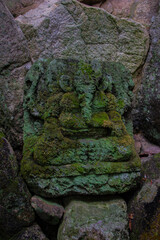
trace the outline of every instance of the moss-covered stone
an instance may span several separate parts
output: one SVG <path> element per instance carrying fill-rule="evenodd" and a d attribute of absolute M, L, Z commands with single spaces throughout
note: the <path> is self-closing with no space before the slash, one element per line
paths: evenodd
<path fill-rule="evenodd" d="M 122 187 L 119 192 L 124 192 L 134 185 L 139 174 L 140 166 L 139 159 L 135 153 L 133 140 L 128 133 L 123 122 L 121 115 L 129 111 L 132 95 L 130 90 L 133 84 L 129 74 L 122 65 L 115 63 L 106 63 L 94 61 L 88 62 L 73 60 L 55 60 L 42 60 L 35 63 L 26 76 L 25 97 L 24 110 L 25 108 L 24 141 L 24 147 L 21 171 L 26 181 L 34 192 L 41 195 L 58 196 L 74 193 L 83 194 L 88 193 L 101 194 L 117 192 L 116 186 L 106 186 L 107 190 L 103 190 L 104 179 L 112 178 L 113 173 L 119 178 L 123 174 L 133 174 L 131 178 L 129 177 L 130 184 L 122 177 Z M 87 183 L 84 178 L 93 175 L 92 184 L 87 187 Z M 103 175 L 103 181 L 100 180 L 98 189 L 96 189 L 97 179 Z M 69 190 L 65 189 L 68 182 L 74 182 Z M 127 103 L 118 108 L 118 101 Z M 49 187 L 44 189 L 46 183 L 50 185 Z M 81 185 L 86 185 L 82 189 Z M 40 194 L 39 187 L 42 189 Z"/>
<path fill-rule="evenodd" d="M 108 100 L 106 94 L 105 95 L 104 91 L 100 91 L 96 92 L 93 102 L 93 111 L 105 111 L 108 104 Z"/>
<path fill-rule="evenodd" d="M 110 125 L 111 128 L 112 125 L 110 124 L 109 123 L 109 118 L 106 112 L 98 112 L 100 113 L 95 113 L 93 114 L 91 119 L 90 121 L 90 125 L 93 127 L 102 127 L 106 126 L 106 122 L 108 122 L 108 126 Z"/>
<path fill-rule="evenodd" d="M 70 111 L 72 112 L 76 112 L 80 111 L 80 102 L 78 98 L 74 92 L 68 92 L 70 93 L 65 93 L 63 96 L 62 100 L 61 100 L 60 104 L 63 110 L 63 111 L 70 112 Z"/>
<path fill-rule="evenodd" d="M 126 204 L 123 199 L 117 198 L 113 198 L 111 199 L 106 199 L 103 201 L 83 201 L 73 200 L 66 206 L 64 218 L 58 232 L 58 240 L 68 240 L 73 239 L 77 240 L 81 239 L 94 240 L 94 239 L 99 240 L 108 240 L 119 239 L 128 240 L 129 236 L 127 227 L 128 223 L 127 218 L 127 209 Z"/>
<path fill-rule="evenodd" d="M 60 125 L 65 128 L 68 129 L 83 129 L 87 128 L 87 126 L 83 118 L 82 118 L 81 114 L 65 113 L 62 112 L 59 118 Z"/>

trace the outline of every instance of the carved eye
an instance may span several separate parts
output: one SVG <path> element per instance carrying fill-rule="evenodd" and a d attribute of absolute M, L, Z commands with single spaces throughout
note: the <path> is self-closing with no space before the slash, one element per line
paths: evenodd
<path fill-rule="evenodd" d="M 73 90 L 72 83 L 72 79 L 67 75 L 63 75 L 60 77 L 59 84 L 60 86 L 64 92 L 69 92 Z"/>

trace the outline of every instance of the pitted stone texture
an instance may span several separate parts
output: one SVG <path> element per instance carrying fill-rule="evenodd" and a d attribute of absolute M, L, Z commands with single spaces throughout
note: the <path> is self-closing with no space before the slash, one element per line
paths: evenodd
<path fill-rule="evenodd" d="M 64 212 L 64 208 L 61 205 L 51 201 L 46 200 L 38 196 L 33 196 L 31 199 L 31 204 L 34 209 L 39 217 L 46 222 L 52 225 L 57 225 L 62 217 Z"/>
<path fill-rule="evenodd" d="M 12 240 L 49 240 L 43 233 L 41 230 L 41 228 L 36 224 L 35 224 L 32 226 L 27 228 L 22 230 L 22 231 L 12 238 Z"/>
<path fill-rule="evenodd" d="M 74 0 L 45 0 L 39 7 L 26 13 L 26 14 L 17 18 L 17 20 L 21 27 L 28 41 L 30 52 L 33 59 L 36 60 L 39 58 L 58 57 L 66 58 L 99 59 L 105 61 L 114 61 L 123 63 L 133 74 L 143 63 L 148 50 L 149 37 L 145 28 L 141 25 L 135 22 L 117 18 L 100 9 L 90 8 Z"/>
<path fill-rule="evenodd" d="M 128 228 L 127 213 L 127 209 L 126 204 L 124 200 L 114 198 L 116 199 L 111 200 L 92 202 L 78 201 L 74 200 L 69 203 L 65 210 L 65 213 L 63 221 L 59 229 L 58 236 L 58 240 L 78 240 L 82 239 L 109 240 L 120 239 L 127 240 L 129 239 Z"/>
<path fill-rule="evenodd" d="M 8 69 L 12 69 L 16 67 L 21 66 L 29 60 L 29 53 L 27 48 L 27 44 L 23 34 L 21 30 L 8 10 L 4 4 L 3 1 L 0 1 L 0 12 L 1 16 L 0 21 L 1 28 L 0 29 L 0 53 L 1 51 L 0 58 L 0 72 L 4 69 L 2 68 L 11 67 Z"/>
<path fill-rule="evenodd" d="M 156 15 L 158 11 L 159 5 L 158 7 L 159 1 L 159 0 L 134 0 L 107 0 L 105 1 L 101 0 L 100 3 L 95 3 L 97 4 L 92 3 L 92 5 L 92 6 L 97 7 L 99 7 L 116 16 L 121 18 L 125 18 L 132 19 L 135 21 L 145 25 L 147 27 L 151 25 L 152 21 L 152 17 Z M 83 2 L 84 2 L 87 4 L 91 4 L 88 0 L 88 2 L 84 0 Z"/>
<path fill-rule="evenodd" d="M 140 134 L 135 134 L 134 137 L 135 143 L 135 147 L 137 152 L 141 158 L 151 157 L 152 155 L 160 153 L 160 147 L 149 142 L 143 135 L 139 133 Z"/>
<path fill-rule="evenodd" d="M 3 1 L 0 1 L 0 26 L 1 24 L 0 33 L 0 94 L 0 126 L 4 128 L 7 136 L 7 139 L 11 142 L 12 146 L 16 148 L 23 145 L 22 144 L 23 109 L 22 105 L 23 99 L 23 91 L 24 77 L 26 73 L 28 66 L 26 63 L 30 61 L 29 52 L 27 46 L 27 42 L 20 28 L 17 24 L 9 11 L 5 6 Z"/>
<path fill-rule="evenodd" d="M 43 2 L 43 0 L 3 0 L 6 5 L 10 11 L 13 15 L 13 16 L 17 16 L 21 14 L 23 14 L 31 9 L 32 9 L 36 8 L 39 4 Z"/>
<path fill-rule="evenodd" d="M 134 118 L 134 120 L 135 128 L 139 128 L 144 131 L 143 132 L 146 137 L 152 142 L 157 143 L 155 144 L 160 145 L 160 110 L 159 106 L 160 102 L 160 80 L 159 82 L 160 74 L 160 40 L 159 42 L 160 36 L 160 30 L 159 26 L 160 22 L 160 13 L 156 16 L 158 17 L 153 18 L 153 23 L 150 30 L 151 40 L 151 44 L 150 49 L 144 68 L 143 72 L 143 76 L 138 98 L 138 104 L 135 109 L 133 114 Z"/>
<path fill-rule="evenodd" d="M 8 70 L 4 70 L 2 75 L 0 77 L 0 114 L 1 112 L 0 121 L 0 126 L 4 128 L 7 136 L 7 138 L 12 145 L 12 146 L 15 150 L 19 149 L 22 153 L 23 139 L 23 108 L 24 86 L 24 80 L 25 76 L 31 65 L 30 63 L 29 63 L 14 69 L 8 73 L 7 74 Z M 17 150 L 16 153 L 17 155 Z"/>
<path fill-rule="evenodd" d="M 140 173 L 140 161 L 135 151 L 133 139 L 129 134 L 124 124 L 131 120 L 125 116 L 129 116 L 132 97 L 133 82 L 130 74 L 121 64 L 96 61 L 87 62 L 68 59 L 50 59 L 38 61 L 32 66 L 26 77 L 24 110 L 25 108 L 24 121 L 24 145 L 23 158 L 21 170 L 24 177 L 30 188 L 35 194 L 46 197 L 54 197 L 70 195 L 72 194 L 99 195 L 119 193 L 125 192 L 135 186 Z"/>

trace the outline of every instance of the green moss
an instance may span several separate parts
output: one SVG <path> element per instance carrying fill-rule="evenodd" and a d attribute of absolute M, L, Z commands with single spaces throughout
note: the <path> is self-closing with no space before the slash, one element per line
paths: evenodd
<path fill-rule="evenodd" d="M 116 110 L 121 113 L 122 113 L 125 108 L 125 103 L 123 99 L 120 99 L 116 100 Z"/>
<path fill-rule="evenodd" d="M 102 91 L 98 91 L 94 97 L 93 102 L 93 111 L 105 111 L 107 104 L 108 103 L 106 94 Z"/>
<path fill-rule="evenodd" d="M 59 93 L 55 94 L 49 97 L 46 101 L 46 103 L 44 107 L 43 107 L 41 112 L 44 113 L 42 117 L 44 120 L 50 117 L 58 117 L 61 111 L 60 102 L 62 98 L 63 94 L 62 93 Z"/>
<path fill-rule="evenodd" d="M 106 112 L 98 112 L 100 113 L 95 113 L 93 114 L 90 122 L 88 123 L 93 127 L 103 127 L 107 125 L 105 125 L 107 121 L 108 122 L 109 122 L 109 118 Z"/>
<path fill-rule="evenodd" d="M 63 127 L 67 129 L 83 129 L 87 128 L 87 126 L 81 115 L 77 113 L 73 114 L 74 113 L 64 113 L 62 112 L 59 118 L 60 124 Z"/>
<path fill-rule="evenodd" d="M 137 167 L 136 163 L 132 163 L 127 162 L 129 158 L 132 158 L 133 151 L 134 145 L 133 141 L 129 135 L 124 136 L 126 137 L 119 138 L 115 137 L 111 137 L 107 139 L 95 140 L 94 139 L 82 140 L 79 142 L 64 138 L 63 141 L 59 141 L 55 138 L 54 140 L 50 141 L 45 140 L 43 136 L 36 139 L 28 139 L 25 143 L 24 147 L 24 151 L 30 152 L 27 158 L 25 152 L 22 164 L 22 172 L 25 177 L 28 177 L 30 174 L 34 176 L 48 176 L 49 178 L 54 175 L 58 177 L 63 176 L 73 176 L 81 173 L 88 174 L 92 169 L 92 173 L 100 174 L 100 171 L 108 173 L 128 171 L 133 168 Z M 111 164 L 113 163 L 104 163 L 109 161 L 117 163 Z M 103 170 L 103 165 L 106 166 L 106 171 Z M 31 162 L 31 156 L 35 160 Z M 136 156 L 134 152 L 134 159 L 136 159 Z M 117 162 L 121 160 L 122 164 Z M 26 145 L 28 141 L 29 145 Z M 72 165 L 65 165 L 70 164 Z"/>
<path fill-rule="evenodd" d="M 116 103 L 116 98 L 113 94 L 109 93 L 106 94 L 107 98 L 107 103 L 108 101 L 107 107 L 107 111 L 116 111 L 117 104 Z"/>
<path fill-rule="evenodd" d="M 73 112 L 77 112 L 79 110 L 80 112 L 80 104 L 79 100 L 77 96 L 74 92 L 69 92 L 71 93 L 66 93 L 64 94 L 62 99 L 60 103 L 60 105 L 63 110 L 63 111 L 70 112 L 70 111 Z"/>
<path fill-rule="evenodd" d="M 72 140 L 65 138 L 61 141 L 59 141 L 56 137 L 51 141 L 47 141 L 43 135 L 41 138 L 39 138 L 34 150 L 34 156 L 33 156 L 36 163 L 45 166 L 50 165 L 65 164 L 63 157 L 65 151 L 73 151 L 76 147 L 76 142 Z M 67 162 L 67 155 L 66 157 L 66 164 Z"/>
<path fill-rule="evenodd" d="M 111 111 L 109 111 L 108 114 L 110 120 L 114 122 L 121 122 L 121 115 L 117 112 L 113 110 Z"/>
<path fill-rule="evenodd" d="M 58 120 L 55 118 L 49 118 L 48 120 L 47 118 L 47 122 L 46 120 L 43 127 L 43 135 L 41 136 L 45 136 L 46 140 L 58 139 L 60 142 L 63 138 L 63 136 L 61 132 L 58 124 Z"/>
<path fill-rule="evenodd" d="M 127 132 L 125 126 L 122 121 L 120 122 L 115 122 L 113 125 L 111 135 L 114 136 L 120 137 L 126 134 L 127 134 Z"/>

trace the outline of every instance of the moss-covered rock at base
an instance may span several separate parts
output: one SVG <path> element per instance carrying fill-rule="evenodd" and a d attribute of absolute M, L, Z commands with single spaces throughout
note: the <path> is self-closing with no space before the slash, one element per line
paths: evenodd
<path fill-rule="evenodd" d="M 124 124 L 125 117 L 130 109 L 133 83 L 130 75 L 121 64 L 92 61 L 87 62 L 68 59 L 52 59 L 48 60 L 41 60 L 34 63 L 26 77 L 25 91 L 24 116 L 24 145 L 21 172 L 27 183 L 34 193 L 43 196 L 55 197 L 70 194 L 104 194 L 127 191 L 136 184 L 140 169 L 140 163 L 135 151 L 133 139 L 128 133 Z M 86 181 L 91 178 L 91 185 Z"/>
<path fill-rule="evenodd" d="M 112 240 L 119 239 L 128 240 L 129 238 L 128 230 L 127 211 L 127 207 L 125 201 L 119 198 L 113 198 L 111 199 L 107 199 L 103 201 L 87 201 L 73 200 L 66 206 L 64 218 L 58 232 L 58 240 L 72 240 L 70 239 L 78 240 L 83 239 L 94 240 L 92 239 L 101 240 Z"/>

